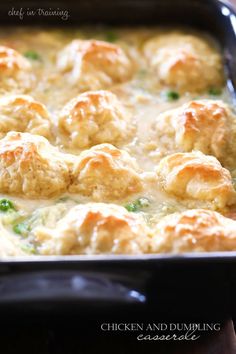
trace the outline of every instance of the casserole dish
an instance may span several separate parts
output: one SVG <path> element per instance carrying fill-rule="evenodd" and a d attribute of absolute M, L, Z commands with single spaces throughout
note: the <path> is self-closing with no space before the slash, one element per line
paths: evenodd
<path fill-rule="evenodd" d="M 168 315 L 173 316 L 197 316 L 207 318 L 216 316 L 224 317 L 235 312 L 233 301 L 235 293 L 234 269 L 236 258 L 234 252 L 226 253 L 216 253 L 169 255 L 115 256 L 82 256 L 38 257 L 34 260 L 17 257 L 2 260 L 0 264 L 0 301 L 1 311 L 21 311 L 23 303 L 25 310 L 50 309 L 54 307 L 56 311 L 67 310 L 71 306 L 81 312 L 85 308 L 84 304 L 90 304 L 86 308 L 102 312 L 108 309 L 108 304 L 114 304 L 129 308 L 142 311 L 146 314 L 150 312 L 164 316 Z M 235 99 L 236 69 L 235 27 L 236 19 L 233 9 L 227 4 L 219 1 L 174 1 L 153 1 L 105 2 L 99 5 L 96 1 L 82 2 L 76 4 L 71 1 L 66 4 L 71 16 L 68 24 L 101 23 L 116 25 L 160 24 L 183 25 L 207 31 L 219 40 L 224 51 L 225 65 L 227 76 L 227 85 L 233 100 Z M 32 18 L 26 17 L 23 23 L 19 18 L 6 16 L 9 10 L 9 4 L 2 4 L 2 23 L 6 26 L 10 24 L 31 24 Z M 59 25 L 54 17 L 34 17 L 34 24 Z M 22 7 L 38 8 L 38 3 L 26 2 L 21 3 Z M 53 2 L 52 6 L 58 8 L 65 8 L 64 2 Z M 39 6 L 44 6 L 42 1 Z"/>

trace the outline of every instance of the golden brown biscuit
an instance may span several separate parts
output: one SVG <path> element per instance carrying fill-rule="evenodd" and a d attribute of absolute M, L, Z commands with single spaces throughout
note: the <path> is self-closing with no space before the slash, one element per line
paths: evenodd
<path fill-rule="evenodd" d="M 224 83 L 223 74 L 223 67 L 220 54 L 205 40 L 192 35 L 188 35 L 179 33 L 170 33 L 160 35 L 148 41 L 143 49 L 150 65 L 155 71 L 160 82 L 166 85 L 181 91 L 197 92 L 206 90 L 212 87 L 220 86 Z"/>
<path fill-rule="evenodd" d="M 23 195 L 30 198 L 39 198 L 50 197 L 65 192 L 69 182 L 69 168 L 67 164 L 63 159 L 63 155 L 44 138 L 40 136 L 27 133 L 21 133 L 11 132 L 6 135 L 6 137 L 0 140 L 0 192 L 18 195 Z"/>
<path fill-rule="evenodd" d="M 65 145 L 71 148 L 87 148 L 100 143 L 115 143 L 126 137 L 130 129 L 126 119 L 126 113 L 115 95 L 108 91 L 104 91 L 92 91 L 86 92 L 76 97 L 66 104 L 59 115 L 58 122 L 59 130 Z"/>
<path fill-rule="evenodd" d="M 198 150 L 206 154 L 213 155 L 219 159 L 224 159 L 227 155 L 227 147 L 229 149 L 232 126 L 234 117 L 232 112 L 230 109 L 224 102 L 216 100 L 200 100 L 198 101 L 191 101 L 178 108 L 160 114 L 157 118 L 156 123 L 156 127 L 158 138 L 160 145 L 170 151 L 180 151 L 189 152 L 193 150 Z"/>
<path fill-rule="evenodd" d="M 156 235 L 152 240 L 152 248 L 153 252 L 169 252 L 173 253 L 192 252 L 203 252 L 226 251 L 236 251 L 236 221 L 227 218 L 216 212 L 202 209 L 193 209 L 180 213 L 176 213 L 166 216 L 159 222 L 155 231 Z"/>
<path fill-rule="evenodd" d="M 65 73 L 70 83 L 79 87 L 81 91 L 101 89 L 109 87 L 114 84 L 126 81 L 130 79 L 133 71 L 131 63 L 129 59 L 124 52 L 119 46 L 106 42 L 94 40 L 74 40 L 68 45 L 58 54 L 57 67 L 60 72 Z"/>
<path fill-rule="evenodd" d="M 1 91 L 8 91 L 14 89 L 17 91 L 25 92 L 32 86 L 31 66 L 30 62 L 19 53 L 13 49 L 4 46 L 0 46 L 0 77 Z"/>
<path fill-rule="evenodd" d="M 3 137 L 6 133 L 10 131 L 27 132 L 34 134 L 41 135 L 47 138 L 51 138 L 51 127 L 49 114 L 45 106 L 31 97 L 26 95 L 8 95 L 0 98 L 0 137 Z"/>
<path fill-rule="evenodd" d="M 206 201 L 211 201 L 216 206 L 221 208 L 235 202 L 236 194 L 234 190 L 231 177 L 229 171 L 222 167 L 218 160 L 214 157 L 202 154 L 201 152 L 193 152 L 191 153 L 178 153 L 170 155 L 162 159 L 157 169 L 157 173 L 163 187 L 166 192 L 171 193 L 181 198 L 191 198 Z"/>
<path fill-rule="evenodd" d="M 75 163 L 72 175 L 73 177 L 72 184 L 69 189 L 70 192 L 75 193 L 80 193 L 84 195 L 90 196 L 95 200 L 99 201 L 122 198 L 133 193 L 139 192 L 142 188 L 142 183 L 136 163 L 135 159 L 130 156 L 127 152 L 116 148 L 112 145 L 108 144 L 100 144 L 82 152 L 79 157 L 78 162 Z"/>
<path fill-rule="evenodd" d="M 140 217 L 136 214 L 127 212 L 125 208 L 113 204 L 93 203 L 89 203 L 84 205 L 78 205 L 71 209 L 66 216 L 58 222 L 55 228 L 51 229 L 43 227 L 36 228 L 33 232 L 36 239 L 41 246 L 39 248 L 40 253 L 56 255 L 77 254 L 138 254 L 148 252 L 150 242 L 148 236 L 149 231 L 147 227 Z"/>

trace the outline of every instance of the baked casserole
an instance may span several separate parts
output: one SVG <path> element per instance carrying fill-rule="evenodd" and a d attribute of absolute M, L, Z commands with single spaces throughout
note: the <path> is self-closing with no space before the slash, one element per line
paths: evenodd
<path fill-rule="evenodd" d="M 0 256 L 71 255 L 169 253 L 222 251 L 236 251 L 236 192 L 234 186 L 236 175 L 236 114 L 227 90 L 221 50 L 216 42 L 206 34 L 186 29 L 177 30 L 152 28 L 88 28 L 66 30 L 14 28 L 2 29 L 0 36 L 0 154 Z"/>

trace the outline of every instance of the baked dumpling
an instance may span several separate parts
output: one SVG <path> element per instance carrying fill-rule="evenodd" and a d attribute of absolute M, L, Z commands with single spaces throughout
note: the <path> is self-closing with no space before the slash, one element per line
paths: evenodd
<path fill-rule="evenodd" d="M 199 209 L 193 209 L 180 213 L 176 213 L 166 216 L 159 222 L 155 231 L 156 236 L 152 240 L 152 252 L 168 252 L 172 253 L 193 252 L 236 251 L 236 221 L 229 219 L 214 211 Z"/>
<path fill-rule="evenodd" d="M 48 198 L 61 193 L 65 192 L 69 182 L 69 169 L 68 164 L 64 161 L 63 156 L 58 149 L 53 146 L 43 137 L 26 133 L 10 132 L 4 138 L 0 140 L 0 192 L 17 195 L 22 195 L 31 198 Z"/>
<path fill-rule="evenodd" d="M 106 42 L 94 40 L 74 40 L 69 44 L 59 53 L 57 61 L 57 67 L 60 72 L 64 73 L 71 84 L 78 86 L 81 91 L 101 89 L 109 87 L 114 84 L 123 82 L 130 79 L 133 71 L 131 63 L 129 59 L 123 50 L 119 46 Z"/>
<path fill-rule="evenodd" d="M 95 203 L 90 203 L 82 205 L 78 205 L 71 209 L 57 224 L 53 229 L 42 227 L 36 228 L 33 232 L 37 242 L 39 243 L 39 253 L 44 254 L 60 255 L 73 254 L 136 254 L 148 252 L 149 246 L 148 229 L 146 225 L 137 214 L 130 213 L 123 207 L 111 204 Z"/>
<path fill-rule="evenodd" d="M 82 94 L 73 99 L 64 107 L 59 115 L 58 121 L 58 125 L 61 136 L 62 136 L 63 144 L 71 148 L 87 148 L 100 143 L 112 143 L 114 144 L 127 136 L 129 129 L 126 114 L 121 104 L 113 93 L 100 90 L 102 91 L 89 91 Z"/>
<path fill-rule="evenodd" d="M 223 76 L 223 67 L 220 53 L 205 40 L 193 35 L 189 35 L 178 33 L 169 33 L 156 36 L 155 38 L 151 39 L 145 44 L 144 51 L 146 57 L 150 65 L 155 72 L 159 81 L 163 84 L 181 91 L 200 92 L 208 89 L 212 87 L 218 87 L 222 85 L 224 81 Z"/>
<path fill-rule="evenodd" d="M 232 112 L 224 102 L 216 100 L 200 100 L 198 101 L 191 101 L 178 108 L 162 113 L 157 117 L 156 124 L 156 129 L 160 145 L 170 151 L 171 150 L 189 152 L 193 150 L 198 150 L 206 154 L 213 155 L 219 159 L 223 159 L 227 153 L 229 146 L 232 126 L 232 122 L 234 117 Z"/>
<path fill-rule="evenodd" d="M 165 191 L 173 194 L 181 198 L 191 198 L 206 201 L 211 201 L 217 207 L 221 208 L 228 204 L 233 204 L 236 200 L 236 194 L 233 187 L 231 176 L 228 170 L 222 167 L 219 161 L 214 157 L 206 155 L 200 152 L 195 151 L 191 153 L 178 153 L 170 155 L 162 159 L 158 165 L 157 172 L 159 179 Z"/>
<path fill-rule="evenodd" d="M 0 92 L 10 91 L 13 90 L 19 92 L 25 92 L 29 90 L 32 85 L 31 65 L 30 62 L 19 53 L 13 49 L 4 46 L 0 46 L 0 88 L 1 86 Z"/>
<path fill-rule="evenodd" d="M 77 162 L 75 163 L 72 175 L 73 179 L 69 191 L 73 193 L 80 193 L 87 196 L 91 196 L 95 201 L 103 201 L 105 200 L 123 198 L 131 194 L 141 191 L 142 187 L 142 182 L 139 174 L 139 170 L 136 164 L 136 160 L 133 158 L 125 151 L 118 149 L 112 145 L 108 144 L 101 144 L 95 146 L 88 150 L 83 151 L 80 155 Z"/>
<path fill-rule="evenodd" d="M 0 137 L 3 137 L 6 133 L 10 131 L 27 132 L 34 134 L 41 135 L 47 138 L 51 138 L 51 126 L 49 114 L 45 106 L 31 97 L 27 95 L 7 95 L 0 98 Z"/>

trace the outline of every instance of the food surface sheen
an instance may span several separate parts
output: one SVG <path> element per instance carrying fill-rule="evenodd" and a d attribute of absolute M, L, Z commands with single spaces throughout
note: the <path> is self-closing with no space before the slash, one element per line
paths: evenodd
<path fill-rule="evenodd" d="M 68 212 L 67 215 L 58 222 L 53 229 L 42 227 L 35 228 L 34 232 L 37 241 L 42 243 L 42 254 L 97 254 L 101 253 L 124 254 L 131 254 L 148 253 L 150 245 L 149 238 L 149 231 L 146 225 L 138 215 L 128 212 L 124 207 L 111 204 L 97 203 L 88 203 L 85 205 L 77 205 Z"/>
<path fill-rule="evenodd" d="M 223 54 L 217 42 L 207 34 L 185 29 L 84 27 L 79 29 L 8 28 L 1 31 L 0 38 L 0 257 L 19 256 L 130 254 L 236 251 L 236 194 L 235 190 L 236 166 L 236 113 L 226 86 L 226 79 L 223 68 Z"/>
<path fill-rule="evenodd" d="M 235 147 L 235 114 L 224 101 L 216 100 L 194 100 L 172 110 L 164 112 L 157 116 L 155 129 L 157 133 L 157 139 L 161 142 L 163 153 L 167 155 L 172 151 L 190 152 L 193 150 L 198 150 L 206 154 L 214 156 L 225 164 L 230 164 Z"/>
<path fill-rule="evenodd" d="M 176 195 L 181 198 L 189 197 L 195 199 L 204 200 L 208 200 L 215 204 L 220 208 L 224 207 L 227 204 L 231 204 L 235 203 L 236 194 L 233 186 L 233 182 L 230 174 L 228 170 L 222 167 L 218 160 L 212 156 L 205 155 L 198 151 L 198 152 L 195 151 L 190 153 L 177 153 L 163 158 L 157 168 L 157 174 L 165 190 Z"/>
<path fill-rule="evenodd" d="M 153 252 L 169 252 L 174 253 L 212 251 L 236 251 L 236 221 L 226 218 L 217 212 L 200 209 L 193 209 L 180 213 L 175 213 L 167 216 L 162 219 L 157 226 L 156 232 L 158 236 L 155 236 L 152 241 Z"/>
<path fill-rule="evenodd" d="M 59 114 L 58 123 L 62 144 L 73 149 L 83 149 L 101 143 L 111 143 L 116 144 L 120 141 L 128 138 L 132 129 L 132 121 L 128 119 L 129 114 L 126 111 L 115 95 L 109 91 L 100 90 L 98 91 L 89 91 L 77 96 L 67 103 Z"/>
<path fill-rule="evenodd" d="M 32 68 L 30 62 L 23 56 L 18 52 L 12 48 L 5 46 L 0 46 L 0 82 L 1 86 L 0 91 L 1 93 L 5 93 L 13 91 L 18 92 L 25 92 L 29 91 L 32 87 L 33 81 Z"/>
<path fill-rule="evenodd" d="M 65 75 L 65 79 L 68 80 L 69 84 L 78 85 L 79 90 L 97 89 L 111 86 L 116 83 L 126 81 L 131 77 L 132 67 L 130 60 L 120 46 L 103 41 L 91 40 L 74 40 L 59 52 L 57 60 L 57 67 L 59 72 Z"/>
<path fill-rule="evenodd" d="M 149 63 L 158 76 L 158 80 L 182 91 L 200 92 L 213 86 L 222 85 L 222 74 L 223 70 L 221 57 L 214 51 L 211 45 L 202 39 L 192 35 L 176 33 L 169 34 L 169 33 L 162 36 L 157 36 L 147 41 L 144 47 L 144 51 L 149 62 Z"/>

